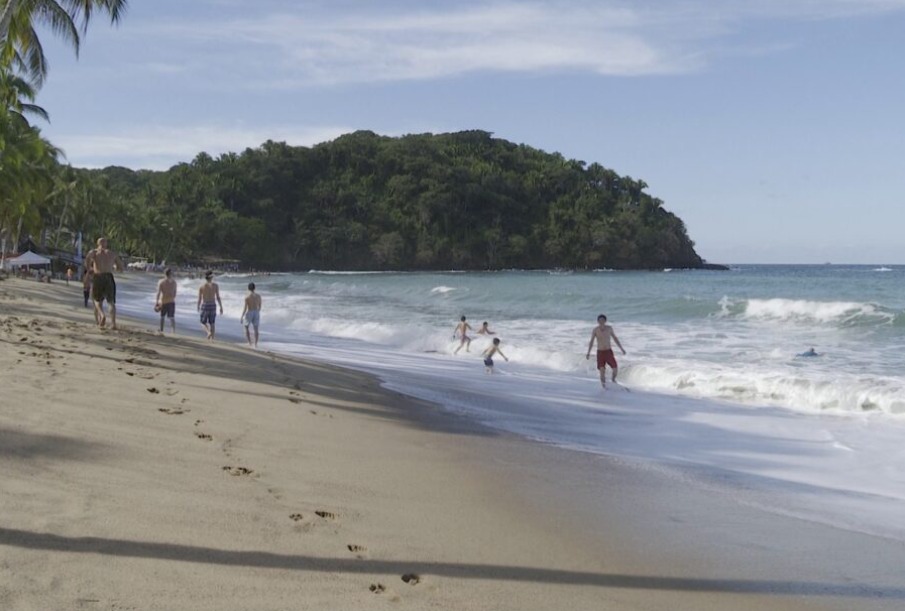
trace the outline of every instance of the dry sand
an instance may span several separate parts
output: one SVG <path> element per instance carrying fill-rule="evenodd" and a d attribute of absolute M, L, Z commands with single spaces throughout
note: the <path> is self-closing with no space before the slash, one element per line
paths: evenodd
<path fill-rule="evenodd" d="M 563 451 L 495 433 L 429 405 L 386 391 L 364 374 L 226 344 L 207 344 L 193 326 L 181 336 L 157 336 L 146 323 L 122 320 L 120 332 L 96 330 L 82 305 L 80 288 L 7 279 L 0 288 L 0 610 L 136 609 L 197 610 L 304 609 L 905 609 L 902 545 L 738 507 L 722 495 L 691 489 L 669 478 L 606 458 Z"/>

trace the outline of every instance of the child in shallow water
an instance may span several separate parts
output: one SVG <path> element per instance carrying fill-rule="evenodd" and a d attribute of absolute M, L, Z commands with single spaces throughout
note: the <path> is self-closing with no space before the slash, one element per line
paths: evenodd
<path fill-rule="evenodd" d="M 486 373 L 491 374 L 494 372 L 494 363 L 492 357 L 497 353 L 501 356 L 508 362 L 509 359 L 503 354 L 499 346 L 500 346 L 501 341 L 498 337 L 493 339 L 493 344 L 483 352 L 485 369 Z"/>

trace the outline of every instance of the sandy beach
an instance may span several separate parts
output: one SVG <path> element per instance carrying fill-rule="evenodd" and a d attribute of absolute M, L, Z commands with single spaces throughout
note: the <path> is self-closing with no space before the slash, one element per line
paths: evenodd
<path fill-rule="evenodd" d="M 736 504 L 728 495 L 692 486 L 656 469 L 550 447 L 495 432 L 433 406 L 382 389 L 377 381 L 360 373 L 202 338 L 194 321 L 181 321 L 180 336 L 160 336 L 145 322 L 122 319 L 120 331 L 99 331 L 81 301 L 80 287 L 8 279 L 0 283 L 0 482 L 0 610 L 92 609 L 664 609 L 899 609 L 905 606 L 905 550 L 899 542 L 836 529 Z"/>

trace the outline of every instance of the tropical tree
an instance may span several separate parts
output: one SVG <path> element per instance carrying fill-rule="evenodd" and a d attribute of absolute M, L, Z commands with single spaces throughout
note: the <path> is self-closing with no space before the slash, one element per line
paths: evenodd
<path fill-rule="evenodd" d="M 36 230 L 40 228 L 42 216 L 42 208 L 53 188 L 53 177 L 57 171 L 60 151 L 42 136 L 37 128 L 25 125 L 16 117 L 5 109 L 0 108 L 0 176 L 4 178 L 0 182 L 0 233 L 5 231 L 17 242 L 21 230 Z"/>
<path fill-rule="evenodd" d="M 18 121 L 24 125 L 28 125 L 27 115 L 37 116 L 45 121 L 49 120 L 47 112 L 41 107 L 33 103 L 37 92 L 35 88 L 30 82 L 13 72 L 0 67 L 0 106 L 12 115 L 13 119 Z"/>
<path fill-rule="evenodd" d="M 39 88 L 48 73 L 48 63 L 35 27 L 41 25 L 47 27 L 71 46 L 78 55 L 81 42 L 81 36 L 85 34 L 90 20 L 97 11 L 104 12 L 110 17 L 112 23 L 117 23 L 126 10 L 128 0 L 0 0 L 0 67 L 11 68 L 26 75 Z"/>

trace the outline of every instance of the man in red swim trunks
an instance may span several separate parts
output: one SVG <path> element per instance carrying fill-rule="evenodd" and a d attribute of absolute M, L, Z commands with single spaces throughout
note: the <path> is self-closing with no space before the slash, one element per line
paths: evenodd
<path fill-rule="evenodd" d="M 602 386 L 606 389 L 605 376 L 605 366 L 608 365 L 612 368 L 612 382 L 616 382 L 618 367 L 611 344 L 611 339 L 616 343 L 624 355 L 626 352 L 611 326 L 607 325 L 607 317 L 602 314 L 597 317 L 598 326 L 593 329 L 585 359 L 589 359 L 591 350 L 596 338 L 597 344 L 597 366 L 599 373 Z"/>

